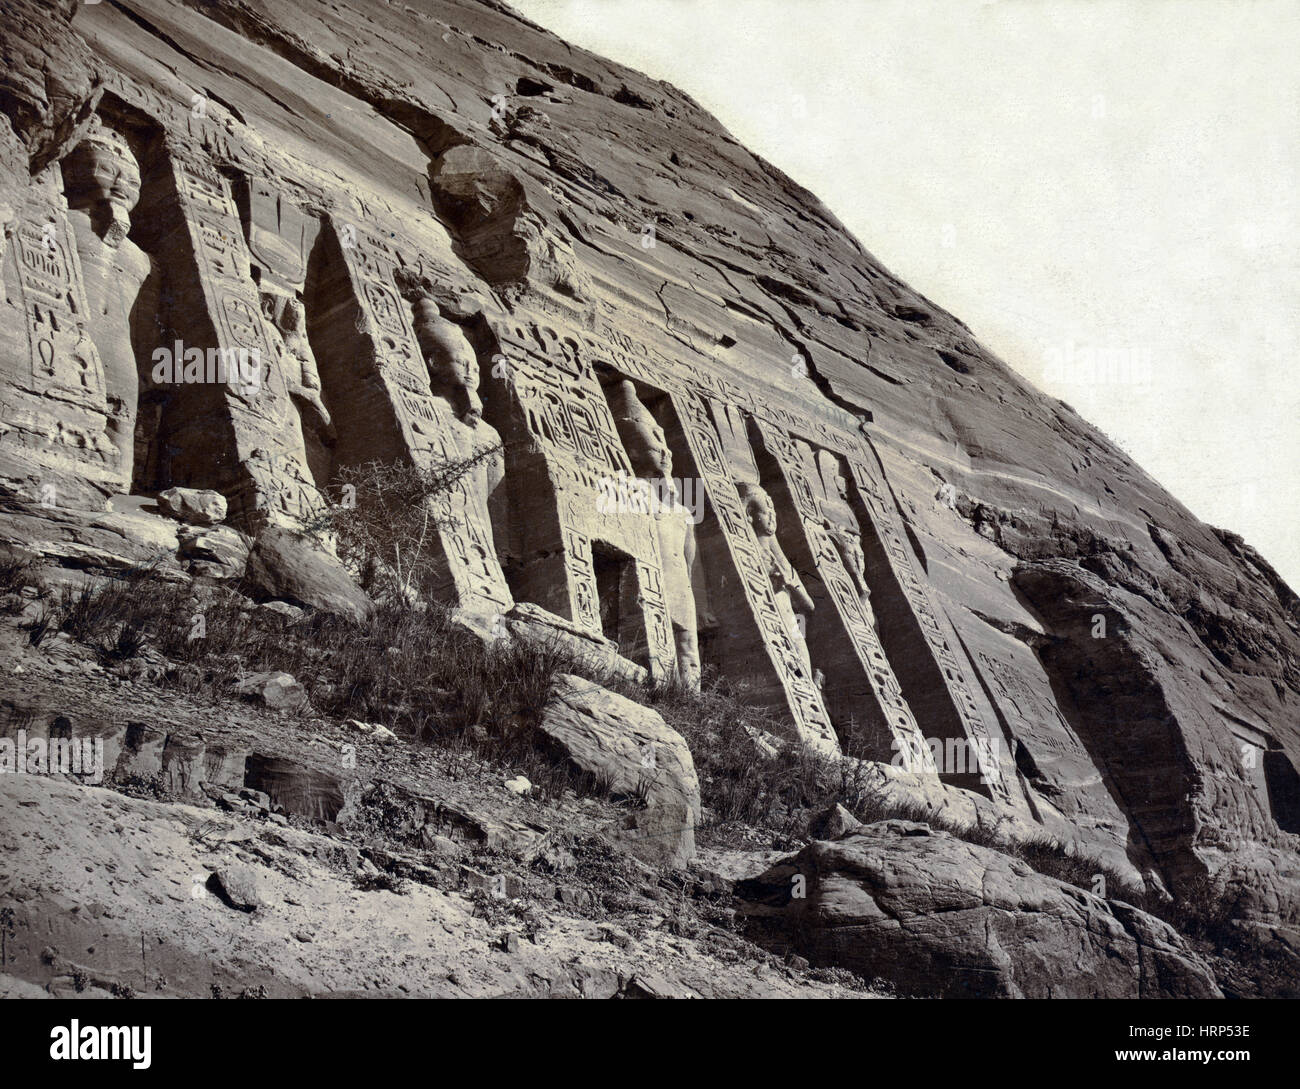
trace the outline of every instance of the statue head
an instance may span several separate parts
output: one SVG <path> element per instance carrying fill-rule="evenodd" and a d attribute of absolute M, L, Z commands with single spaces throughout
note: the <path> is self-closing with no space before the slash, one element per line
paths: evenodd
<path fill-rule="evenodd" d="M 110 246 L 118 246 L 130 230 L 130 214 L 140 198 L 141 178 L 136 159 L 125 139 L 120 133 L 101 124 L 93 128 L 62 162 L 65 191 L 70 208 L 90 212 L 95 232 Z"/>
<path fill-rule="evenodd" d="M 477 421 L 482 415 L 482 402 L 478 396 L 479 368 L 475 352 L 459 326 L 443 317 L 434 301 L 426 297 L 417 301 L 413 307 L 415 332 L 428 369 L 433 392 L 448 399 L 458 417 L 469 424 Z"/>
<path fill-rule="evenodd" d="M 638 396 L 633 381 L 623 380 L 613 387 L 611 397 L 615 424 L 637 477 L 655 479 L 669 479 L 672 475 L 672 456 L 663 429 Z"/>
<path fill-rule="evenodd" d="M 279 331 L 285 347 L 291 355 L 301 360 L 312 356 L 307 334 L 305 306 L 296 295 L 287 295 L 274 291 L 263 291 L 261 296 L 263 313 Z"/>
<path fill-rule="evenodd" d="M 305 308 L 301 300 L 294 296 L 280 294 L 276 292 L 263 292 L 263 312 L 274 321 L 274 325 L 287 337 L 306 336 L 306 321 Z"/>
<path fill-rule="evenodd" d="M 843 502 L 847 504 L 849 501 L 849 486 L 846 474 L 843 465 L 837 461 L 834 464 L 832 481 L 837 497 Z"/>
<path fill-rule="evenodd" d="M 770 537 L 776 533 L 776 520 L 774 504 L 768 494 L 759 484 L 741 483 L 737 486 L 746 512 L 757 535 L 761 537 Z"/>
<path fill-rule="evenodd" d="M 826 449 L 817 449 L 815 457 L 816 464 L 826 498 L 833 503 L 849 504 L 849 485 L 844 464 L 839 458 Z"/>

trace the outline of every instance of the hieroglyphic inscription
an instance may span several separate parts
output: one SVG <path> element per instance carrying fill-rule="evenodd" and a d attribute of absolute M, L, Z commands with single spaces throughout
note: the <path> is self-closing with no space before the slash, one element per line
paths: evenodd
<path fill-rule="evenodd" d="M 695 393 L 681 393 L 672 397 L 695 465 L 702 478 L 752 614 L 757 620 L 770 660 L 787 697 L 785 701 L 806 744 L 837 752 L 839 744 L 817 687 L 803 664 L 803 656 L 793 642 L 795 635 L 788 630 L 775 601 L 770 575 L 770 561 L 763 555 L 723 454 L 719 437 L 705 401 Z"/>
<path fill-rule="evenodd" d="M 568 524 L 563 531 L 566 573 L 569 581 L 569 590 L 574 608 L 573 621 L 593 632 L 601 632 L 601 620 L 597 587 L 590 538 Z"/>
<path fill-rule="evenodd" d="M 663 590 L 660 564 L 637 560 L 635 568 L 647 637 L 651 676 L 653 680 L 662 680 L 674 674 L 676 655 L 665 595 Z M 652 542 L 654 535 L 647 535 Z"/>
<path fill-rule="evenodd" d="M 953 648 L 957 641 L 949 620 L 932 602 L 924 582 L 917 573 L 912 550 L 903 533 L 892 494 L 884 480 L 883 468 L 873 447 L 864 437 L 858 457 L 849 458 L 849 465 L 860 495 L 895 576 L 945 681 L 945 686 L 966 734 L 980 752 L 996 752 L 993 741 L 999 736 L 985 722 L 964 670 Z M 998 761 L 994 766 L 980 768 L 990 790 L 1004 802 L 1010 803 L 1010 794 L 1001 765 Z"/>
<path fill-rule="evenodd" d="M 885 655 L 875 626 L 825 525 L 817 503 L 817 493 L 804 467 L 801 454 L 785 431 L 769 423 L 759 422 L 764 444 L 774 455 L 787 481 L 809 549 L 816 562 L 818 573 L 826 586 L 844 628 L 849 635 L 858 659 L 890 731 L 910 770 L 934 773 L 936 769 L 931 751 L 902 693 L 901 687 Z"/>
<path fill-rule="evenodd" d="M 507 373 L 524 414 L 527 429 L 535 439 L 559 455 L 560 460 L 585 467 L 594 474 L 593 481 L 613 473 L 631 474 L 631 466 L 619 440 L 609 407 L 589 367 L 578 360 L 576 343 L 548 329 L 505 331 L 500 338 L 506 357 Z"/>
<path fill-rule="evenodd" d="M 25 320 L 32 379 L 37 392 L 104 411 L 106 405 L 105 381 L 101 359 L 85 328 L 88 308 L 75 245 L 66 218 L 66 205 L 55 183 L 56 171 L 49 171 L 34 185 L 10 246 L 11 273 L 4 278 L 12 284 Z"/>

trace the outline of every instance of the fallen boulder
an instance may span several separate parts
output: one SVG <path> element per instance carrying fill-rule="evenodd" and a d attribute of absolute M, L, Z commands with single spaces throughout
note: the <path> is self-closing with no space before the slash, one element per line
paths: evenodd
<path fill-rule="evenodd" d="M 164 514 L 191 525 L 212 526 L 223 522 L 227 515 L 227 502 L 222 494 L 214 490 L 173 487 L 160 492 L 157 497 L 158 507 Z"/>
<path fill-rule="evenodd" d="M 308 701 L 305 689 L 292 675 L 282 672 L 259 672 L 245 675 L 235 682 L 235 691 L 242 697 L 259 700 L 272 709 L 294 710 L 303 706 Z"/>
<path fill-rule="evenodd" d="M 258 891 L 253 870 L 249 866 L 232 865 L 222 867 L 211 874 L 206 883 L 207 889 L 225 904 L 233 909 L 248 913 L 256 912 L 263 903 Z"/>
<path fill-rule="evenodd" d="M 612 835 L 636 857 L 649 864 L 682 867 L 695 855 L 694 830 L 700 816 L 699 784 L 691 754 L 683 738 L 669 727 L 658 713 L 597 684 L 569 674 L 556 676 L 537 727 L 551 745 L 577 768 L 592 775 L 614 795 L 644 801 L 644 806 L 630 814 L 624 826 Z"/>
<path fill-rule="evenodd" d="M 775 951 L 800 953 L 815 965 L 848 968 L 867 979 L 884 978 L 905 995 L 947 997 L 1115 998 L 1222 997 L 1207 966 L 1168 924 L 1130 905 L 1106 899 L 1033 870 L 1022 861 L 912 822 L 890 820 L 863 827 L 834 841 L 817 840 L 760 875 L 736 886 L 749 937 Z"/>
<path fill-rule="evenodd" d="M 296 606 L 341 614 L 359 620 L 365 619 L 373 609 L 373 602 L 352 580 L 339 560 L 299 535 L 272 525 L 261 532 L 251 551 L 245 573 L 245 589 L 257 602 L 280 599 Z"/>

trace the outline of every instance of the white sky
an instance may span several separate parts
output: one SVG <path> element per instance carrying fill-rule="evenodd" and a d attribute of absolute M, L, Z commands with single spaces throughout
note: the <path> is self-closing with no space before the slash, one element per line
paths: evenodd
<path fill-rule="evenodd" d="M 509 0 L 519 11 L 570 41 L 679 86 L 720 119 L 738 139 L 820 196 L 868 249 L 913 287 L 962 318 L 985 344 L 1042 388 L 1074 405 L 1204 520 L 1239 532 L 1300 589 L 1300 409 L 1297 176 L 1300 159 L 1300 5 L 1293 0 Z M 1088 359 L 1108 352 L 1100 380 Z"/>

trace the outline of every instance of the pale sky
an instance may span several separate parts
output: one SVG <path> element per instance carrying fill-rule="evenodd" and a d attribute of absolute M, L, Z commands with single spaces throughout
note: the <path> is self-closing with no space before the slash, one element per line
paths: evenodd
<path fill-rule="evenodd" d="M 1109 435 L 1202 519 L 1238 532 L 1300 589 L 1300 410 L 1297 175 L 1300 162 L 1300 5 L 1293 0 L 510 0 L 519 11 L 569 41 L 679 86 L 718 117 L 737 138 L 821 197 L 864 246 L 909 284 L 965 321 L 981 341 L 1042 389 L 1065 400 Z"/>

